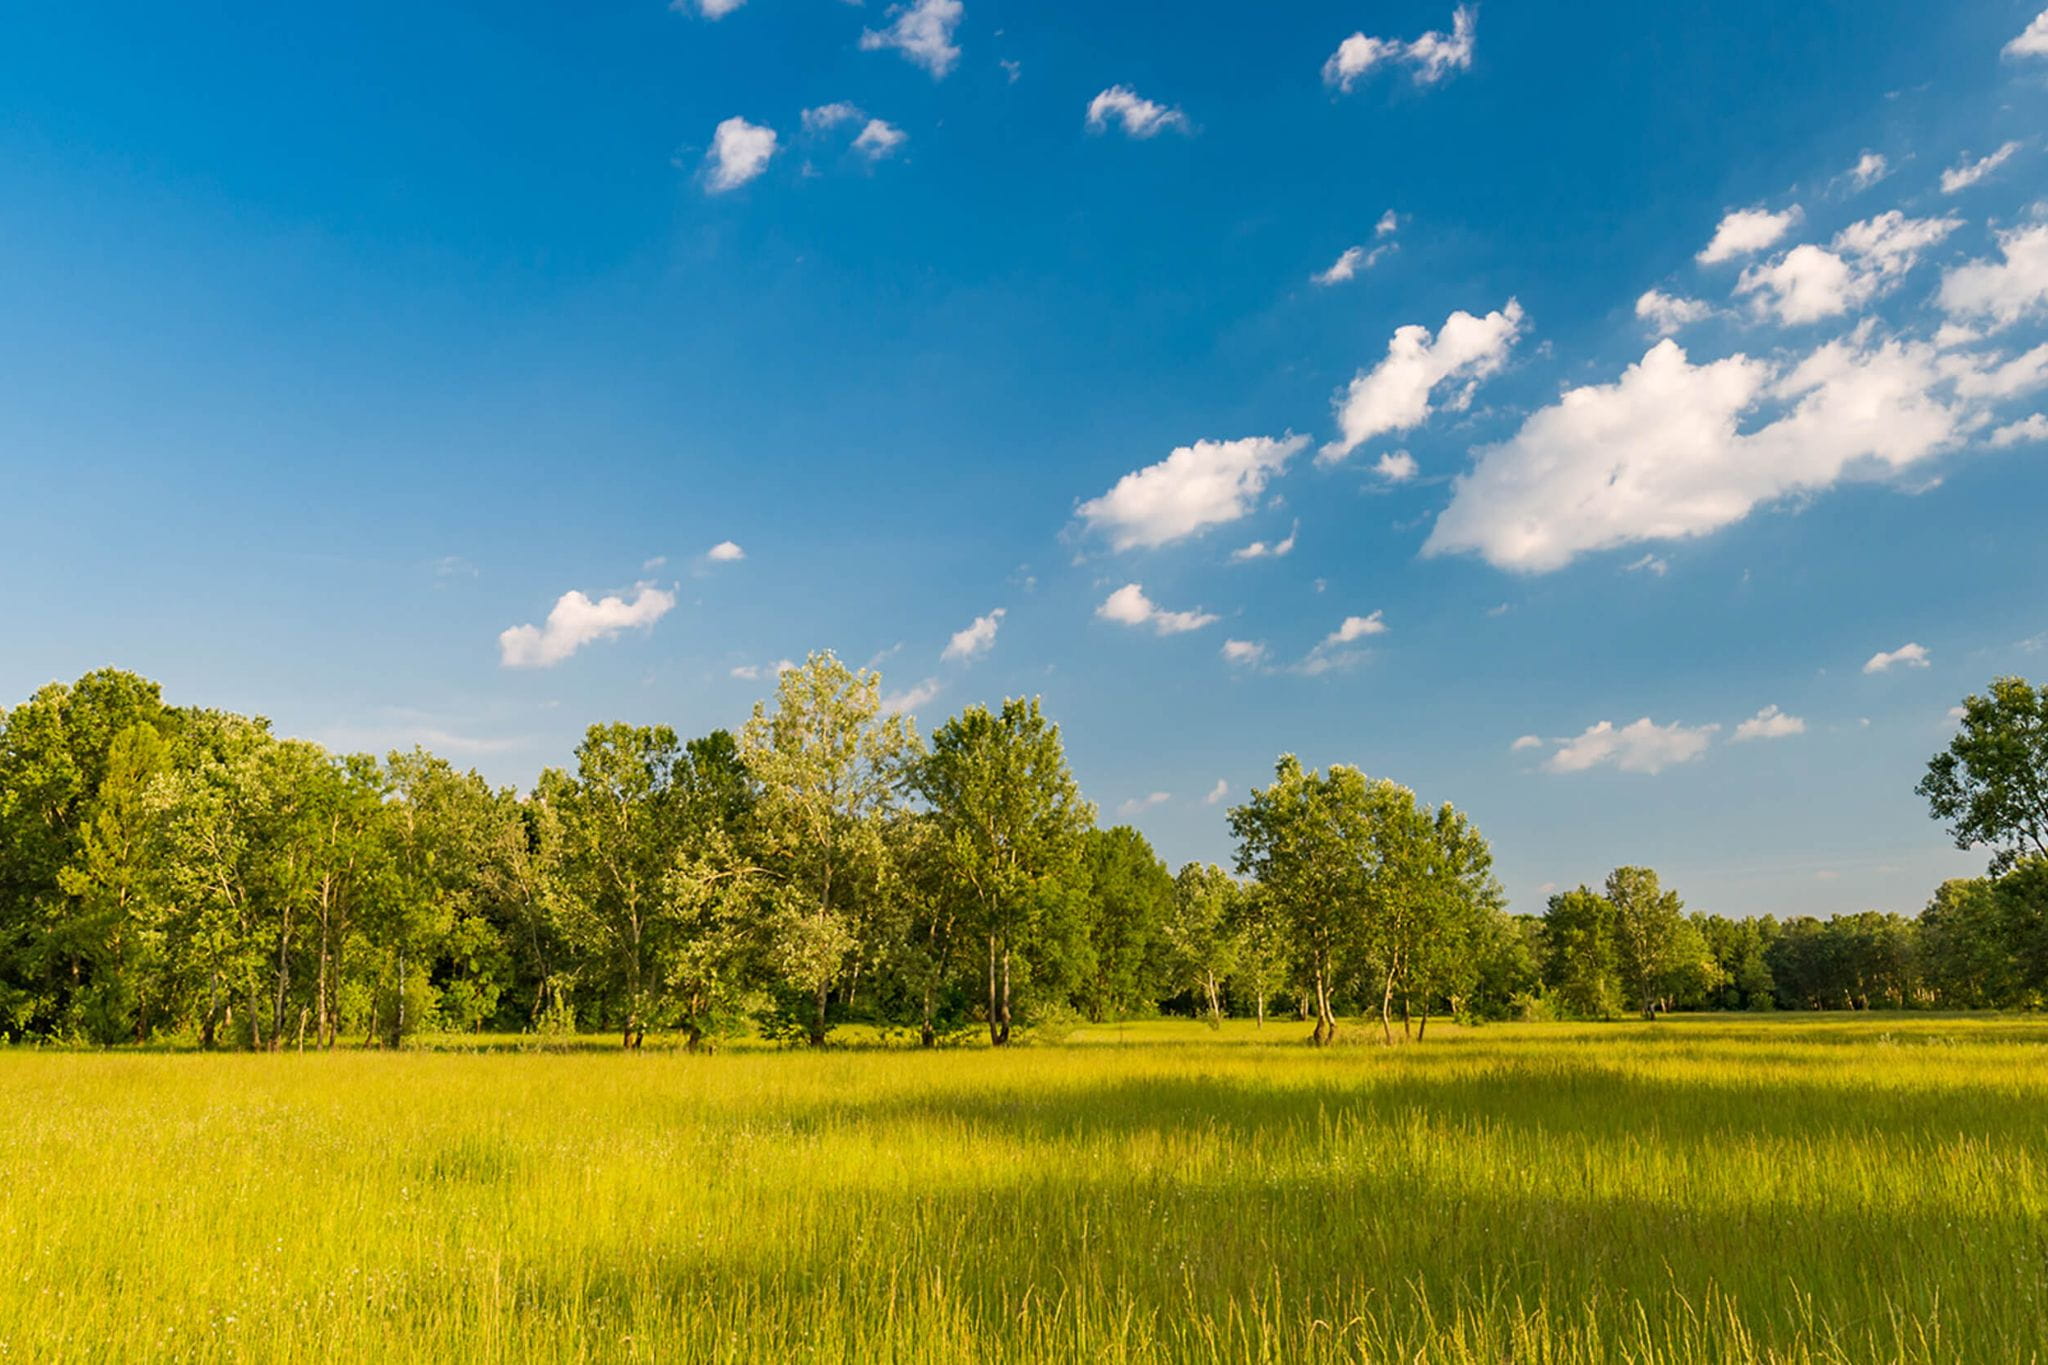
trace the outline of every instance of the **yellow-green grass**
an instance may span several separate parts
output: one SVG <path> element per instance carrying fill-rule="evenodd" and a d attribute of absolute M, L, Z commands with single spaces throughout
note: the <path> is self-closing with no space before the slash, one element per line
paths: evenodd
<path fill-rule="evenodd" d="M 1058 1048 L 613 1054 L 598 1050 L 227 1055 L 0 1051 L 0 1360 L 797 1360 L 2000 1361 L 2034 1359 L 2048 1343 L 2048 1024 L 1883 1016 L 1431 1030 L 1422 1045 L 1304 1048 L 1298 1024 L 1138 1024 L 1082 1030 Z"/>

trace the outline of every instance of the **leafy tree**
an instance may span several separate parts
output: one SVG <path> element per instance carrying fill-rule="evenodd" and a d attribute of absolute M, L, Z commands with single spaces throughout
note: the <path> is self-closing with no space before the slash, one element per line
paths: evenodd
<path fill-rule="evenodd" d="M 1616 953 L 1616 964 L 1623 989 L 1647 1019 L 1655 1019 L 1657 1003 L 1671 989 L 1676 973 L 1695 968 L 1704 949 L 1695 932 L 1688 940 L 1682 902 L 1675 893 L 1663 890 L 1653 869 L 1630 866 L 1615 869 L 1606 880 L 1605 898 L 1613 908 L 1612 924 Z"/>
<path fill-rule="evenodd" d="M 930 754 L 917 769 L 916 786 L 929 806 L 936 864 L 957 886 L 968 929 L 985 944 L 987 1019 L 992 1046 L 1005 1046 L 1011 1039 L 1013 976 L 1018 959 L 1058 958 L 1072 926 L 1064 911 L 1072 904 L 1065 892 L 1078 874 L 1085 832 L 1092 827 L 1095 811 L 1082 797 L 1068 767 L 1058 728 L 1045 719 L 1037 699 L 1007 699 L 998 714 L 975 705 L 944 724 L 934 734 Z"/>
<path fill-rule="evenodd" d="M 1493 874 L 1490 848 L 1468 817 L 1447 802 L 1432 813 L 1416 812 L 1421 818 L 1413 827 L 1423 857 L 1414 871 L 1419 889 L 1405 953 L 1408 981 L 1403 1000 L 1410 994 L 1421 1004 L 1423 1015 L 1418 1037 L 1424 1035 L 1433 1006 L 1440 1000 L 1458 1014 L 1479 986 L 1485 945 L 1497 941 L 1506 898 Z M 1390 1025 L 1383 1014 L 1383 1027 L 1391 1037 Z"/>
<path fill-rule="evenodd" d="M 1574 890 L 1553 894 L 1548 901 L 1544 920 L 1545 976 L 1568 1012 L 1581 1017 L 1607 1017 L 1616 1012 L 1619 995 L 1614 923 L 1615 907 L 1603 896 L 1582 885 Z"/>
<path fill-rule="evenodd" d="M 1953 879 L 1943 882 L 1919 917 L 1917 939 L 1926 978 L 1937 1002 L 1947 1008 L 1996 1008 L 2011 1004 L 2017 995 L 2019 969 L 2007 932 L 2005 905 L 1992 878 Z"/>
<path fill-rule="evenodd" d="M 1986 695 L 1966 696 L 1957 734 L 1945 751 L 1933 757 L 1915 791 L 1927 800 L 1934 818 L 1946 822 L 1958 849 L 1986 846 L 1993 850 L 1992 872 L 2004 872 L 2025 857 L 2048 858 L 2048 685 L 2036 690 L 2018 676 L 1994 679 Z"/>
<path fill-rule="evenodd" d="M 1249 1004 L 1257 1027 L 1262 1029 L 1269 1000 L 1287 983 L 1290 959 L 1287 925 L 1264 888 L 1256 883 L 1242 885 L 1232 901 L 1230 922 L 1226 928 L 1235 949 L 1234 964 L 1229 987 L 1232 1000 L 1240 1009 Z"/>
<path fill-rule="evenodd" d="M 1174 906 L 1174 880 L 1142 834 L 1129 826 L 1088 832 L 1085 848 L 1087 922 L 1091 964 L 1081 991 L 1083 1008 L 1092 1021 L 1126 1017 L 1157 995 L 1164 974 L 1162 933 Z"/>
<path fill-rule="evenodd" d="M 752 828 L 761 861 L 774 877 L 771 961 L 780 979 L 809 1005 L 805 1036 L 813 1046 L 827 1041 L 829 993 L 850 965 L 881 946 L 860 931 L 881 903 L 889 877 L 887 833 L 899 813 L 923 749 L 911 722 L 882 708 L 879 674 L 849 670 L 829 653 L 815 653 L 802 666 L 779 675 L 774 713 L 758 703 L 739 740 L 739 752 L 758 791 L 752 809 Z"/>
<path fill-rule="evenodd" d="M 1202 1003 L 1212 1028 L 1221 1026 L 1223 981 L 1234 971 L 1238 957 L 1236 904 L 1242 892 L 1228 873 L 1214 864 L 1188 863 L 1175 877 L 1172 910 L 1163 928 L 1169 977 L 1176 986 L 1194 991 Z"/>

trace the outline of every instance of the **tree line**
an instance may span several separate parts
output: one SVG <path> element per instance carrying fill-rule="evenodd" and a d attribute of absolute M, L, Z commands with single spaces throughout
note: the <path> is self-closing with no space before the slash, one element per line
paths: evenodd
<path fill-rule="evenodd" d="M 420 1030 L 612 1032 L 629 1048 L 666 1029 L 695 1045 L 743 1029 L 816 1046 L 852 1023 L 935 1043 L 979 1034 L 1003 1047 L 1020 1031 L 1169 1010 L 1203 1017 L 1293 1015 L 1328 1043 L 1346 1016 L 1364 1016 L 1380 1038 L 1425 1037 L 1432 1019 L 1649 1014 L 1673 1008 L 2032 1007 L 2046 992 L 2041 812 L 2014 795 L 2017 771 L 2048 791 L 2047 694 L 2010 679 L 1970 702 L 1957 740 L 1921 786 L 1961 843 L 1997 849 L 1992 877 L 1946 884 L 1919 919 L 1874 914 L 1777 922 L 1692 914 L 1643 867 L 1553 897 L 1542 916 L 1509 915 L 1486 841 L 1464 813 L 1342 764 L 1317 771 L 1288 756 L 1230 815 L 1236 865 L 1167 868 L 1134 828 L 1102 828 L 1071 774 L 1059 731 L 1033 699 L 965 709 L 926 736 L 882 703 L 879 677 L 821 653 L 785 673 L 743 726 L 683 741 L 669 726 L 593 725 L 567 768 L 545 770 L 528 792 L 496 786 L 419 748 L 376 759 L 277 736 L 263 719 L 164 703 L 154 682 L 113 669 L 47 687 L 0 717 L 0 1034 L 110 1044 L 172 1038 L 206 1047 L 394 1046 Z"/>

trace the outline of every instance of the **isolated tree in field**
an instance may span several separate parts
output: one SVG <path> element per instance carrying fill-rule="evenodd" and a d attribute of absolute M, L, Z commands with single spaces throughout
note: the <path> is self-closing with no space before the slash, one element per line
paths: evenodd
<path fill-rule="evenodd" d="M 1358 769 L 1335 764 L 1327 774 L 1303 768 L 1295 755 L 1280 758 L 1272 782 L 1230 813 L 1231 826 L 1239 842 L 1237 865 L 1240 873 L 1256 878 L 1289 928 L 1300 977 L 1311 992 L 1315 1017 L 1312 1039 L 1319 1047 L 1334 1041 L 1338 1029 L 1333 998 L 1343 982 L 1363 965 L 1369 886 L 1382 850 L 1375 839 L 1380 792 Z"/>
<path fill-rule="evenodd" d="M 1162 931 L 1171 983 L 1194 992 L 1202 1004 L 1212 1028 L 1220 1026 L 1222 1015 L 1222 986 L 1237 964 L 1236 903 L 1241 891 L 1232 876 L 1214 864 L 1186 863 L 1175 878 L 1172 909 Z"/>
<path fill-rule="evenodd" d="M 1082 798 L 1067 764 L 1058 728 L 1046 720 L 1036 699 L 1007 699 L 998 714 L 974 705 L 935 730 L 930 753 L 917 769 L 917 788 L 929 806 L 937 860 L 957 886 L 971 929 L 985 946 L 988 1023 L 992 1045 L 1007 1045 L 1012 1029 L 1012 981 L 1015 957 L 1044 948 L 1051 915 L 1057 915 L 1080 862 L 1085 832 L 1093 826 L 1094 808 Z"/>
<path fill-rule="evenodd" d="M 830 993 L 852 960 L 866 947 L 858 930 L 883 893 L 887 877 L 887 831 L 898 814 L 923 749 L 909 719 L 883 711 L 878 673 L 849 670 L 830 653 L 814 653 L 801 668 L 785 670 L 778 678 L 775 711 L 758 704 L 740 736 L 739 752 L 756 787 L 751 823 L 758 856 L 776 884 L 769 894 L 773 928 L 770 959 L 784 984 L 807 1003 L 806 1037 L 813 1046 L 826 1042 Z"/>
<path fill-rule="evenodd" d="M 1928 801 L 1933 817 L 1946 823 L 1958 849 L 1986 846 L 1993 850 L 1992 872 L 2003 872 L 2025 857 L 2048 858 L 2048 685 L 2037 690 L 2020 677 L 1994 679 L 1986 695 L 1965 697 L 1958 732 L 1945 751 L 1933 757 L 1915 791 Z"/>
<path fill-rule="evenodd" d="M 1612 922 L 1617 964 L 1623 988 L 1647 1020 L 1656 1018 L 1656 1006 L 1674 972 L 1689 965 L 1682 902 L 1676 893 L 1663 890 L 1653 869 L 1630 866 L 1615 869 L 1607 878 L 1605 899 L 1613 908 Z"/>

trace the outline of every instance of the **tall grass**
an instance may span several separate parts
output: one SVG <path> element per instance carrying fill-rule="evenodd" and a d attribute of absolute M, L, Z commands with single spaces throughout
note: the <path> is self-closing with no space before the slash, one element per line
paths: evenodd
<path fill-rule="evenodd" d="M 1079 1033 L 1063 1048 L 905 1052 L 217 1055 L 0 1053 L 0 1359 L 509 1360 L 2001 1361 L 2035 1359 L 2048 1332 L 2048 1025 L 1898 1018 L 1433 1029 L 1426 1045 L 1307 1050 L 1293 1027 L 1138 1025 Z"/>

